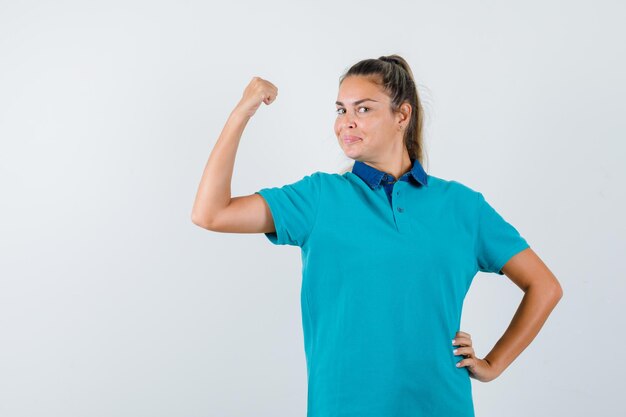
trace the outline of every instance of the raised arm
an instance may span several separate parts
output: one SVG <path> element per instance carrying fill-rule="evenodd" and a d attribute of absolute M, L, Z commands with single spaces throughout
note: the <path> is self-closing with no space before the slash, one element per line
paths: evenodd
<path fill-rule="evenodd" d="M 235 158 L 239 143 L 244 129 L 248 122 L 263 102 L 267 105 L 271 104 L 277 97 L 277 87 L 268 81 L 255 76 L 247 86 L 240 101 L 230 115 L 208 159 L 198 189 L 194 203 L 191 218 L 193 223 L 203 228 L 217 232 L 251 233 L 274 232 L 274 223 L 269 208 L 263 198 L 257 194 L 235 197 L 231 197 L 231 184 Z"/>

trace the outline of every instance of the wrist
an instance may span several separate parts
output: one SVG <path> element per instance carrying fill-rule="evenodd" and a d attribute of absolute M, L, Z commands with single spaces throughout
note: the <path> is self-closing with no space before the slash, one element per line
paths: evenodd
<path fill-rule="evenodd" d="M 505 367 L 501 365 L 498 361 L 487 355 L 483 359 L 490 367 L 496 374 L 498 376 L 504 371 Z"/>
<path fill-rule="evenodd" d="M 230 118 L 239 120 L 244 121 L 248 121 L 251 117 L 251 116 L 237 107 L 233 109 L 230 115 Z"/>

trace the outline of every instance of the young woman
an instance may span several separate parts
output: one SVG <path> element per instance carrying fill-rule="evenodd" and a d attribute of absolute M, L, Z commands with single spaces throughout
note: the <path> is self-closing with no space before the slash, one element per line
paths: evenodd
<path fill-rule="evenodd" d="M 470 377 L 485 383 L 498 377 L 532 341 L 563 294 L 560 283 L 516 229 L 499 215 L 482 194 L 458 182 L 429 175 L 423 170 L 422 107 L 411 69 L 402 57 L 393 55 L 357 62 L 340 78 L 334 131 L 343 153 L 355 161 L 352 171 L 336 173 L 315 172 L 289 185 L 262 189 L 248 196 L 231 197 L 230 186 L 236 152 L 244 127 L 262 103 L 271 104 L 277 97 L 277 87 L 258 77 L 253 78 L 229 118 L 209 158 L 196 197 L 191 220 L 197 225 L 215 232 L 262 233 L 273 243 L 301 246 L 303 266 L 301 305 L 308 379 L 308 416 L 359 417 L 474 416 Z M 526 293 L 506 332 L 484 358 L 476 357 L 470 334 L 459 330 L 463 300 L 477 271 L 504 274 Z"/>

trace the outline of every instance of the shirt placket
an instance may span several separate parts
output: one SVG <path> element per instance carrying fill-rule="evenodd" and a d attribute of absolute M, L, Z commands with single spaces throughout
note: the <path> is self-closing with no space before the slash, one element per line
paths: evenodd
<path fill-rule="evenodd" d="M 409 226 L 406 219 L 405 208 L 405 191 L 406 181 L 399 180 L 395 182 L 394 178 L 387 174 L 385 174 L 382 179 L 382 184 L 389 199 L 395 226 L 397 231 L 403 234 L 408 233 L 409 229 Z"/>

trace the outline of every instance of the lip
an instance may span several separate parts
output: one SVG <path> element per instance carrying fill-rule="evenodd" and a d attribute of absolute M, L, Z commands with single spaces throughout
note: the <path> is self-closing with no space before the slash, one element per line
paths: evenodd
<path fill-rule="evenodd" d="M 362 140 L 362 138 L 356 136 L 350 135 L 345 135 L 341 138 L 343 138 L 344 143 L 348 144 L 356 142 Z"/>

